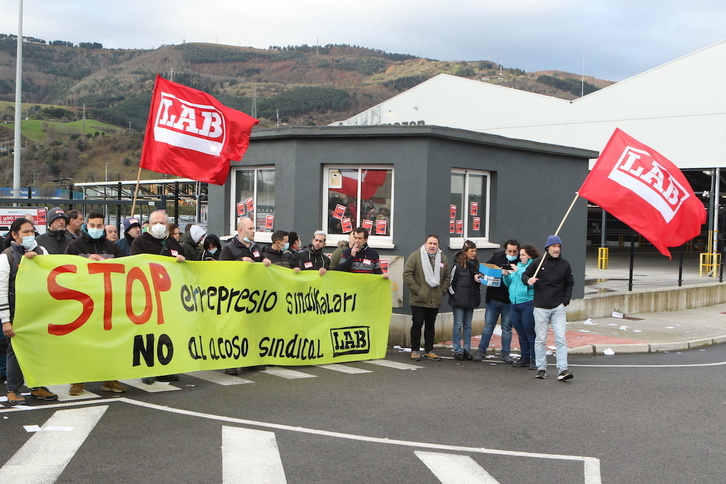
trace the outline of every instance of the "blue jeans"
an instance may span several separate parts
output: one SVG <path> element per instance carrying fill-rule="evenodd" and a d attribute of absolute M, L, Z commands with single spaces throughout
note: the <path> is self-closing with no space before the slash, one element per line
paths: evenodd
<path fill-rule="evenodd" d="M 564 305 L 562 304 L 552 309 L 539 308 L 535 307 L 534 312 L 536 338 L 535 343 L 536 362 L 538 369 L 546 370 L 546 348 L 547 328 L 549 322 L 552 326 L 555 337 L 556 351 L 556 362 L 558 373 L 568 369 L 567 357 L 568 349 L 566 339 L 566 310 Z"/>
<path fill-rule="evenodd" d="M 6 375 L 7 370 L 6 369 L 6 357 L 8 349 L 7 339 L 4 334 L 0 332 L 0 375 Z"/>
<path fill-rule="evenodd" d="M 510 318 L 510 304 L 492 300 L 486 301 L 485 322 L 485 326 L 482 333 L 481 341 L 479 345 L 479 350 L 483 352 L 487 350 L 498 319 L 501 315 L 502 341 L 502 354 L 509 355 L 511 346 L 512 328 Z"/>
<path fill-rule="evenodd" d="M 472 333 L 472 328 L 473 308 L 466 308 L 452 307 L 453 314 L 454 318 L 452 339 L 453 351 L 455 353 L 463 354 L 464 350 L 469 351 Z M 462 343 L 462 327 L 463 329 L 463 346 Z"/>
<path fill-rule="evenodd" d="M 528 301 L 523 303 L 515 304 L 510 304 L 510 317 L 512 325 L 516 330 L 521 350 L 521 359 L 534 360 L 535 336 L 536 338 L 535 329 L 534 310 L 533 301 Z"/>

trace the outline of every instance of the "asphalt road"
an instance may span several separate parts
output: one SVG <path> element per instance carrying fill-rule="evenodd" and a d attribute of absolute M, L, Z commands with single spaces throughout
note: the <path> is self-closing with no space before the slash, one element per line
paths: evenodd
<path fill-rule="evenodd" d="M 342 373 L 340 367 L 295 367 L 296 375 L 279 374 L 280 367 L 228 377 L 221 372 L 182 375 L 182 380 L 168 385 L 155 384 L 156 393 L 141 384 L 122 395 L 43 403 L 34 402 L 24 410 L 12 409 L 4 402 L 0 411 L 0 482 L 96 483 L 101 482 L 223 482 L 356 483 L 360 482 L 609 483 L 722 483 L 726 472 L 724 436 L 726 432 L 726 344 L 683 353 L 569 357 L 574 380 L 558 383 L 553 366 L 547 380 L 536 380 L 533 372 L 490 360 L 479 363 L 450 360 L 411 362 L 405 353 L 391 352 L 383 363 L 397 367 L 361 362 L 343 365 L 361 373 Z M 98 382 L 86 388 L 101 395 Z M 30 433 L 25 426 L 39 426 L 44 430 Z"/>

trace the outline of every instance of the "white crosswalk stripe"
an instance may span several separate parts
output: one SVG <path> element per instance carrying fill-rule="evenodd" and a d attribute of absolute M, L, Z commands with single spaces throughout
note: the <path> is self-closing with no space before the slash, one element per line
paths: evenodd
<path fill-rule="evenodd" d="M 357 374 L 370 373 L 373 371 L 346 365 L 338 364 L 330 364 L 328 365 L 321 365 L 318 367 L 325 369 L 339 372 L 349 374 Z"/>
<path fill-rule="evenodd" d="M 245 379 L 238 376 L 225 374 L 222 370 L 209 370 L 207 371 L 199 371 L 187 374 L 187 375 L 224 386 L 254 383 L 254 381 Z"/>
<path fill-rule="evenodd" d="M 78 409 L 61 410 L 54 413 L 51 417 L 42 427 L 42 431 L 35 433 L 8 461 L 0 470 L 0 483 L 17 482 L 50 483 L 55 482 L 108 408 L 105 404 L 100 406 Z"/>
<path fill-rule="evenodd" d="M 414 370 L 425 367 L 420 365 L 416 365 L 383 359 L 377 360 L 367 360 L 363 362 L 366 363 L 395 369 L 406 370 Z"/>
<path fill-rule="evenodd" d="M 295 370 L 291 370 L 286 368 L 276 367 L 269 367 L 263 372 L 271 375 L 287 379 L 294 379 L 313 378 L 317 377 L 314 375 Z"/>
<path fill-rule="evenodd" d="M 171 391 L 178 391 L 182 389 L 167 382 L 160 382 L 156 381 L 151 384 L 147 384 L 143 383 L 141 379 L 131 379 L 127 380 L 121 380 L 121 382 L 125 384 L 150 393 L 164 392 Z"/>
<path fill-rule="evenodd" d="M 426 465 L 439 480 L 443 484 L 457 484 L 463 482 L 474 482 L 484 484 L 498 484 L 498 481 L 479 465 L 470 456 L 451 454 L 420 451 L 415 451 L 416 456 Z"/>
<path fill-rule="evenodd" d="M 63 385 L 53 385 L 47 387 L 50 391 L 58 395 L 58 401 L 70 401 L 90 399 L 96 398 L 100 398 L 104 395 L 97 394 L 92 392 L 85 389 L 80 395 L 74 396 L 69 395 L 70 385 L 67 384 Z"/>
<path fill-rule="evenodd" d="M 223 426 L 222 435 L 223 483 L 228 484 L 283 484 L 287 482 L 279 450 L 274 432 L 256 430 L 227 426 Z"/>

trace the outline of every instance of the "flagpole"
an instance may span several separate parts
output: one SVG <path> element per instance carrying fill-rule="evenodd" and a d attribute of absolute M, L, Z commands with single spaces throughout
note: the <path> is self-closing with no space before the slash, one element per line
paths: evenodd
<path fill-rule="evenodd" d="M 576 191 L 575 196 L 570 205 L 562 220 L 557 229 L 553 235 L 558 235 L 559 232 L 570 213 L 576 202 L 579 197 L 579 193 Z M 534 273 L 534 278 L 541 268 L 547 254 L 546 247 L 543 255 L 541 258 L 537 268 Z"/>
<path fill-rule="evenodd" d="M 138 191 L 140 182 L 141 170 L 142 170 L 141 166 L 139 166 L 135 188 L 133 197 L 131 213 L 130 216 L 133 217 L 134 215 L 137 198 Z"/>

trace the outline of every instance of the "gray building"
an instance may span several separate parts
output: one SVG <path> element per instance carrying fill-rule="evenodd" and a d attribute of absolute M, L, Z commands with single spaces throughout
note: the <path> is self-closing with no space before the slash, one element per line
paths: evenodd
<path fill-rule="evenodd" d="M 221 187 L 209 185 L 210 233 L 234 234 L 237 216 L 250 216 L 257 222 L 257 241 L 266 242 L 274 229 L 293 230 L 300 233 L 303 245 L 309 242 L 314 230 L 321 229 L 328 231 L 328 246 L 332 249 L 339 240 L 347 240 L 348 229 L 367 224 L 371 231 L 369 244 L 391 263 L 394 313 L 410 313 L 400 275 L 403 259 L 420 246 L 428 234 L 438 234 L 444 251 L 451 260 L 466 238 L 473 240 L 480 249 L 479 260 L 484 261 L 509 238 L 542 247 L 547 235 L 555 232 L 588 172 L 588 160 L 598 156 L 593 151 L 507 138 L 478 132 L 434 126 L 371 126 L 367 127 L 292 127 L 254 131 L 248 152 L 242 161 L 233 163 L 227 184 Z M 572 264 L 576 282 L 574 298 L 583 298 L 586 238 L 586 201 L 580 198 L 560 231 L 563 242 L 563 256 Z M 450 309 L 445 302 L 442 311 Z"/>

